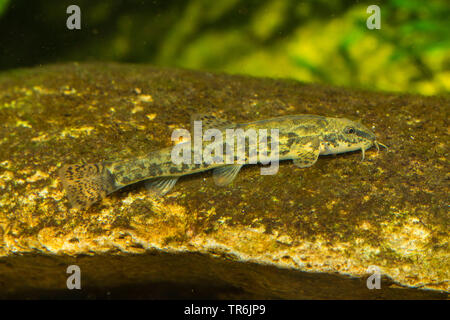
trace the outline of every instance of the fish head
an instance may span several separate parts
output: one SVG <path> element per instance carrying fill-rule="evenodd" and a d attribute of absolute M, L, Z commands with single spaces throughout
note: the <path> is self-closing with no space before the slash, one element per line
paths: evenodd
<path fill-rule="evenodd" d="M 376 136 L 372 131 L 362 124 L 345 118 L 331 118 L 329 122 L 328 128 L 322 137 L 320 154 L 324 155 L 331 154 L 335 154 L 359 150 L 364 151 L 376 144 Z"/>

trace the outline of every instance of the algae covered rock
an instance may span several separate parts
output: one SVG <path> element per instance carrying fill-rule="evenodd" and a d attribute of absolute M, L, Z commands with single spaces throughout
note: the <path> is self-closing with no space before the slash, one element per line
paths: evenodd
<path fill-rule="evenodd" d="M 449 191 L 448 134 L 449 98 L 367 92 L 305 84 L 287 80 L 265 79 L 135 65 L 105 64 L 63 64 L 9 72 L 0 75 L 0 270 L 0 297 L 69 296 L 75 294 L 66 288 L 67 266 L 75 264 L 81 268 L 83 297 L 104 296 L 106 288 L 115 296 L 158 297 L 283 298 L 446 298 L 449 288 L 448 197 Z M 86 210 L 71 209 L 57 175 L 58 168 L 65 163 L 81 163 L 131 158 L 172 144 L 171 133 L 176 128 L 189 128 L 189 120 L 192 113 L 208 113 L 236 122 L 246 122 L 278 116 L 306 113 L 359 119 L 376 133 L 379 141 L 389 146 L 388 150 L 367 150 L 365 162 L 357 152 L 333 156 L 321 156 L 313 167 L 298 169 L 289 161 L 282 162 L 276 175 L 262 176 L 258 165 L 246 166 L 230 186 L 220 188 L 215 185 L 209 172 L 183 177 L 169 194 L 159 199 L 149 197 L 142 183 L 126 187 Z M 381 289 L 368 290 L 366 280 L 375 266 L 382 274 Z"/>

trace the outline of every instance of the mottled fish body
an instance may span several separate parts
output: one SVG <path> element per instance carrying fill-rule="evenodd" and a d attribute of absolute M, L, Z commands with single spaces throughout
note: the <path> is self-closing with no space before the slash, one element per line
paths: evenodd
<path fill-rule="evenodd" d="M 246 140 L 243 162 L 235 163 L 209 163 L 205 161 L 175 164 L 173 160 L 172 153 L 174 147 L 166 148 L 152 152 L 142 157 L 118 161 L 109 161 L 92 164 L 83 164 L 65 165 L 59 171 L 60 178 L 72 205 L 77 208 L 86 208 L 115 191 L 126 186 L 140 181 L 147 180 L 146 185 L 153 194 L 161 196 L 168 192 L 175 184 L 179 177 L 212 169 L 215 182 L 219 185 L 226 185 L 233 181 L 242 166 L 251 163 L 248 150 L 258 147 L 254 141 Z M 267 144 L 270 150 L 270 141 L 275 137 L 271 136 L 272 129 L 277 129 L 278 152 L 275 160 L 283 160 L 292 159 L 295 165 L 302 168 L 312 166 L 317 160 L 319 155 L 335 154 L 358 150 L 363 152 L 374 145 L 379 148 L 374 134 L 367 128 L 361 124 L 344 118 L 335 118 L 312 115 L 300 115 L 286 116 L 242 124 L 237 124 L 208 115 L 197 115 L 192 118 L 191 127 L 194 121 L 201 121 L 204 130 L 216 128 L 226 136 L 227 129 L 241 130 L 245 132 L 262 130 L 267 130 Z M 238 146 L 231 146 L 224 143 L 224 154 L 227 147 L 232 148 L 236 155 L 240 151 Z M 181 143 L 192 145 L 192 140 Z M 193 150 L 191 159 L 195 157 Z"/>

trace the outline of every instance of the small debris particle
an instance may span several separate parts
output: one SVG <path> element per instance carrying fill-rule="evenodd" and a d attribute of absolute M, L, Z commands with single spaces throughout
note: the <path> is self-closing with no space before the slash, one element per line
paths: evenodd
<path fill-rule="evenodd" d="M 152 96 L 150 95 L 139 95 L 138 98 L 140 101 L 145 102 L 152 102 L 153 100 Z"/>

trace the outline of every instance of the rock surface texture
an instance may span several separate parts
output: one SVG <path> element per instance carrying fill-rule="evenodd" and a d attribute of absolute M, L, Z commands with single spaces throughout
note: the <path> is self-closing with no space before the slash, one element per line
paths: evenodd
<path fill-rule="evenodd" d="M 449 98 L 367 92 L 305 84 L 287 80 L 264 79 L 135 65 L 105 64 L 63 64 L 8 72 L 0 74 L 0 297 L 71 297 L 212 298 L 366 298 L 448 298 L 450 259 L 449 254 Z M 376 133 L 379 141 L 390 147 L 377 153 L 375 148 L 369 149 L 363 162 L 360 152 L 321 157 L 313 167 L 298 169 L 289 161 L 282 162 L 276 176 L 261 176 L 259 165 L 245 166 L 232 184 L 226 187 L 216 187 L 209 172 L 181 178 L 169 194 L 159 199 L 150 198 L 142 183 L 126 187 L 86 210 L 71 209 L 57 175 L 57 168 L 66 163 L 80 163 L 129 158 L 172 145 L 171 134 L 175 128 L 189 128 L 189 120 L 192 113 L 208 113 L 237 122 L 248 122 L 282 115 L 311 114 L 359 119 Z M 67 267 L 74 264 L 81 268 L 82 290 L 66 290 Z M 369 290 L 366 285 L 369 266 L 377 266 L 382 272 L 381 290 Z"/>

